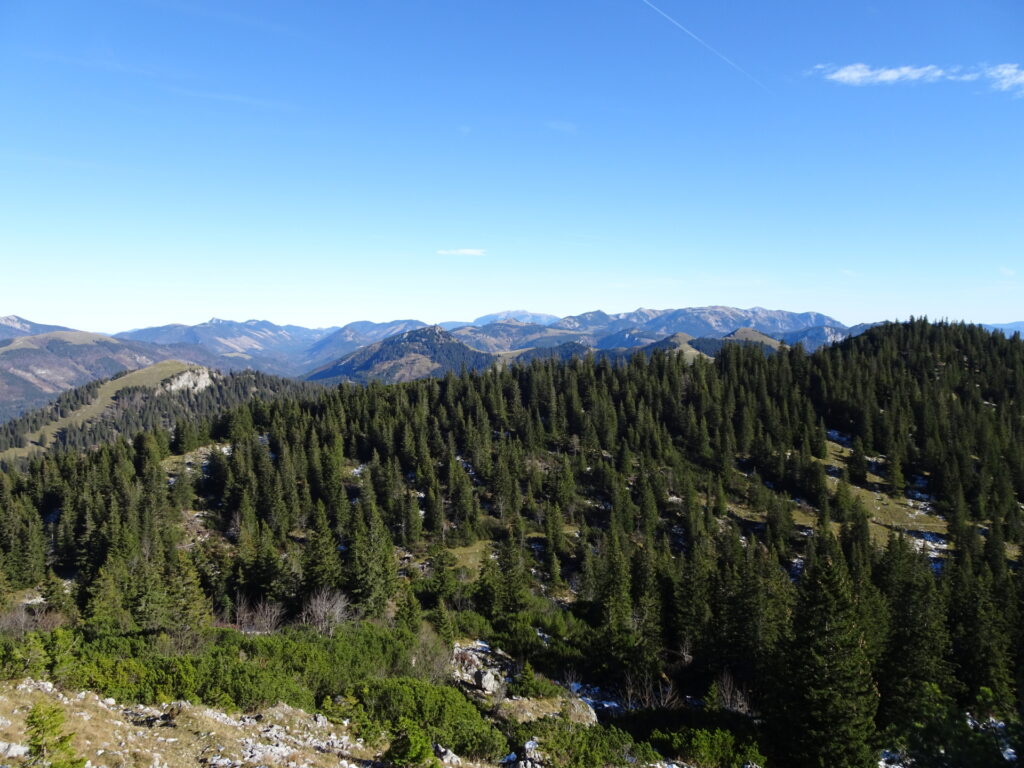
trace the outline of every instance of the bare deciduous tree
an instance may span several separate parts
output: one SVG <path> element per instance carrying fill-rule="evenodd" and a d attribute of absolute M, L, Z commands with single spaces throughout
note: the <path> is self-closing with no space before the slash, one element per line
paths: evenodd
<path fill-rule="evenodd" d="M 625 706 L 630 709 L 675 709 L 681 705 L 679 694 L 671 680 L 662 675 L 626 673 L 620 688 L 620 692 Z"/>
<path fill-rule="evenodd" d="M 300 616 L 300 622 L 312 627 L 321 634 L 332 635 L 337 627 L 353 619 L 355 614 L 349 597 L 342 592 L 325 588 L 321 588 L 308 598 Z"/>
<path fill-rule="evenodd" d="M 752 715 L 752 708 L 747 690 L 737 682 L 729 669 L 724 669 L 717 679 L 716 684 L 719 699 L 718 704 L 723 709 L 745 715 Z"/>
<path fill-rule="evenodd" d="M 245 597 L 239 599 L 236 605 L 236 623 L 241 631 L 250 633 L 263 634 L 271 633 L 281 626 L 285 613 L 283 605 L 265 599 L 253 607 Z"/>

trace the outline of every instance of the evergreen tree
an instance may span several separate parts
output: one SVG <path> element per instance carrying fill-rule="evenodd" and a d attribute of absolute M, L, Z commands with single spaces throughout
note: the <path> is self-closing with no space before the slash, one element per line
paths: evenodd
<path fill-rule="evenodd" d="M 786 746 L 784 753 L 789 765 L 811 768 L 867 768 L 878 763 L 873 749 L 874 721 L 878 697 L 872 678 L 845 562 L 835 539 L 826 525 L 817 530 L 818 543 L 813 561 L 802 578 L 794 620 L 794 636 L 788 652 L 789 707 L 776 714 L 782 718 L 776 727 Z"/>
<path fill-rule="evenodd" d="M 125 634 L 135 629 L 134 621 L 126 603 L 123 585 L 127 579 L 127 574 L 121 561 L 111 561 L 102 567 L 97 578 L 92 586 L 85 612 L 84 628 L 89 635 L 94 637 Z"/>
<path fill-rule="evenodd" d="M 26 731 L 28 739 L 28 765 L 47 765 L 51 768 L 83 768 L 87 761 L 77 755 L 71 743 L 74 733 L 63 733 L 65 718 L 65 712 L 60 706 L 44 702 L 37 702 L 30 710 L 26 719 Z"/>
<path fill-rule="evenodd" d="M 318 501 L 314 509 L 312 528 L 309 534 L 309 540 L 305 550 L 303 570 L 305 596 L 310 596 L 321 590 L 339 590 L 343 583 L 343 567 L 336 540 L 327 520 L 326 509 L 322 501 Z"/>

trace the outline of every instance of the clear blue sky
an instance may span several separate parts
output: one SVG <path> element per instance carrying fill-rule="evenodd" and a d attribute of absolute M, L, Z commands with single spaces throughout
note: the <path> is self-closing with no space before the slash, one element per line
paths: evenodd
<path fill-rule="evenodd" d="M 318 325 L 406 317 L 438 322 L 518 307 L 560 314 L 716 304 L 824 311 L 847 323 L 920 314 L 998 323 L 1024 319 L 1024 7 L 1017 0 L 889 3 L 638 0 L 385 0 L 300 2 L 175 0 L 3 0 L 0 8 L 0 313 L 101 331 L 220 317 Z"/>

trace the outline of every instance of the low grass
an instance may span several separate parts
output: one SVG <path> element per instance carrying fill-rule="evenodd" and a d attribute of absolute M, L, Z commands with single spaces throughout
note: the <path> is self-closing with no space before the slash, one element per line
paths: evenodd
<path fill-rule="evenodd" d="M 889 495 L 887 479 L 869 472 L 866 486 L 850 485 L 851 492 L 862 501 L 871 515 L 870 530 L 873 542 L 883 546 L 892 531 L 919 531 L 946 535 L 947 523 L 942 517 L 925 511 L 923 503 L 907 498 L 895 498 Z M 824 464 L 829 472 L 828 481 L 833 491 L 839 482 L 837 475 L 845 468 L 850 449 L 831 441 L 827 445 L 828 450 L 825 458 L 816 460 Z M 805 505 L 797 505 L 793 511 L 793 519 L 797 525 L 814 528 L 818 522 L 816 510 Z M 764 522 L 764 514 L 743 505 L 730 504 L 731 509 L 739 518 L 755 522 Z M 838 533 L 840 527 L 838 523 L 832 523 L 833 530 Z"/>
<path fill-rule="evenodd" d="M 102 384 L 95 399 L 65 417 L 49 423 L 37 431 L 27 435 L 28 444 L 23 447 L 10 448 L 0 453 L 0 461 L 9 461 L 27 457 L 35 453 L 43 452 L 52 445 L 58 432 L 65 428 L 84 424 L 101 416 L 108 407 L 112 404 L 117 393 L 129 387 L 147 387 L 155 389 L 165 380 L 188 370 L 194 366 L 175 360 L 167 360 L 132 372 Z"/>
<path fill-rule="evenodd" d="M 109 705 L 93 692 L 65 692 L 58 689 L 43 690 L 35 683 L 0 682 L 0 740 L 9 744 L 26 743 L 25 718 L 32 705 L 40 701 L 59 705 L 67 717 L 62 732 L 73 734 L 72 745 L 77 754 L 88 759 L 95 768 L 185 768 L 224 758 L 238 763 L 255 764 L 287 763 L 318 768 L 333 768 L 371 764 L 376 752 L 348 738 L 348 728 L 337 724 L 319 725 L 309 713 L 280 704 L 241 719 L 203 706 L 184 703 L 154 707 L 117 703 Z M 0 757 L 0 762 L 18 765 L 19 760 L 8 761 Z"/>
<path fill-rule="evenodd" d="M 452 549 L 451 552 L 455 557 L 458 568 L 466 568 L 470 573 L 474 575 L 479 572 L 480 566 L 484 553 L 489 548 L 489 542 L 485 540 L 480 540 L 470 545 Z"/>
<path fill-rule="evenodd" d="M 884 477 L 868 472 L 866 486 L 851 485 L 851 490 L 855 496 L 860 498 L 871 515 L 871 531 L 873 540 L 881 544 L 885 543 L 891 531 L 921 531 L 943 535 L 947 534 L 947 523 L 942 517 L 928 512 L 924 503 L 903 497 L 894 497 L 888 494 L 888 482 Z M 827 457 L 820 460 L 829 469 L 840 471 L 845 467 L 851 450 L 837 443 L 829 442 Z M 829 485 L 834 488 L 838 485 L 839 479 L 829 475 Z"/>
<path fill-rule="evenodd" d="M 110 340 L 110 337 L 99 334 L 77 331 L 57 331 L 31 336 L 17 337 L 0 347 L 0 354 L 5 354 L 12 351 L 23 349 L 40 349 L 46 346 L 49 342 L 56 341 L 77 345 L 83 345 L 94 344 L 98 342 Z"/>

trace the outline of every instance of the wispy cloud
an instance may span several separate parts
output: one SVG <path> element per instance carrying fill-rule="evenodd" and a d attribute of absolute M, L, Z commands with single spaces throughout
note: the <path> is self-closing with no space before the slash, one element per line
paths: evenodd
<path fill-rule="evenodd" d="M 1007 267 L 1000 267 L 999 270 L 1000 274 L 1005 277 L 1013 277 L 1017 274 L 1015 270 Z"/>
<path fill-rule="evenodd" d="M 992 80 L 992 86 L 998 90 L 1005 91 L 1015 91 L 1017 95 L 1024 95 L 1024 70 L 1020 65 L 1007 63 L 988 68 L 986 71 L 987 76 Z"/>
<path fill-rule="evenodd" d="M 873 67 L 863 62 L 841 66 L 822 64 L 816 65 L 811 71 L 830 81 L 850 86 L 884 85 L 919 82 L 932 83 L 943 81 L 954 82 L 987 82 L 992 89 L 1012 93 L 1016 96 L 1024 96 L 1024 68 L 1015 63 L 1006 63 L 993 66 L 979 65 L 967 68 L 959 66 L 943 67 L 935 65 L 884 67 Z"/>
<path fill-rule="evenodd" d="M 440 256 L 483 256 L 487 253 L 485 249 L 467 248 L 461 248 L 459 249 L 444 249 L 436 251 L 436 254 Z"/>
<path fill-rule="evenodd" d="M 189 76 L 185 73 L 154 69 L 127 63 L 111 52 L 106 52 L 88 56 L 69 56 L 46 51 L 29 51 L 24 54 L 31 59 L 60 65 L 121 75 L 134 76 L 153 81 L 166 91 L 186 96 L 256 108 L 286 110 L 294 108 L 292 104 L 286 102 L 225 91 L 215 91 L 175 86 L 173 83 L 187 80 Z"/>
<path fill-rule="evenodd" d="M 178 2 L 173 0 L 143 0 L 149 5 L 171 11 L 233 25 L 251 28 L 294 37 L 292 30 L 277 24 L 270 23 L 249 14 L 237 14 L 214 9 L 203 3 Z"/>

